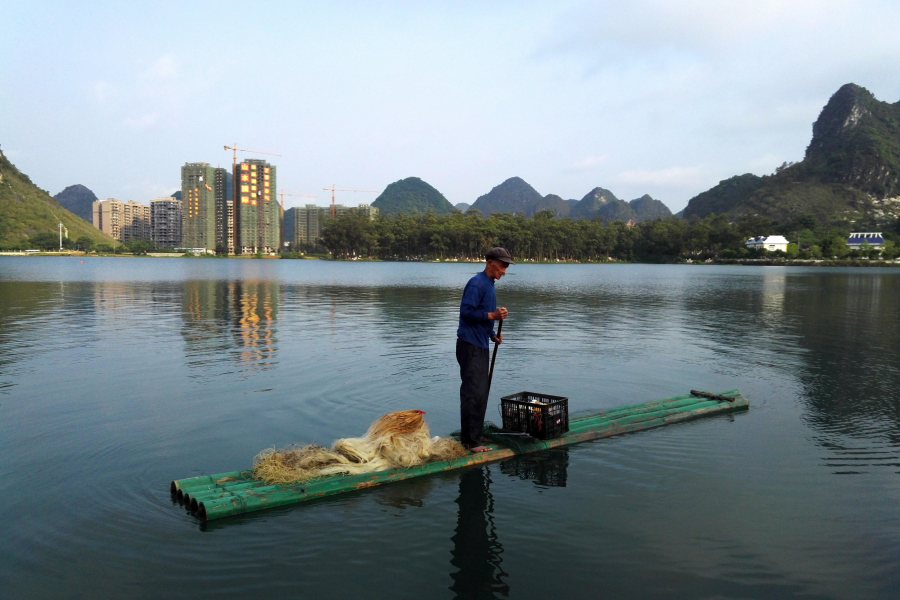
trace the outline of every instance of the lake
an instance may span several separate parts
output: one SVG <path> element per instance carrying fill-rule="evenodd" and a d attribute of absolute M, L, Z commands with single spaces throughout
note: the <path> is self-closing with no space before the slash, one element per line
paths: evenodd
<path fill-rule="evenodd" d="M 466 280 L 481 268 L 474 264 L 364 263 L 287 260 L 0 257 L 0 584 L 5 598 L 646 598 L 898 598 L 900 586 L 900 271 L 888 269 L 649 265 L 515 265 L 497 286 L 498 300 L 508 309 L 487 418 L 498 421 L 499 396 L 526 390 L 566 395 L 574 412 L 654 400 L 696 389 L 739 389 L 751 402 L 750 410 L 587 443 L 561 450 L 204 524 L 171 499 L 167 486 L 172 479 L 246 468 L 262 449 L 362 435 L 374 418 L 396 409 L 421 408 L 434 435 L 457 430 L 459 376 L 454 354 L 458 302 Z"/>

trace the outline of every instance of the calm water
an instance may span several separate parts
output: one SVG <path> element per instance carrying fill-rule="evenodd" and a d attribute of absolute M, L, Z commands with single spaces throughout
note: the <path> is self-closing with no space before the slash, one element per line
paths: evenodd
<path fill-rule="evenodd" d="M 297 261 L 0 257 L 0 594 L 5 598 L 722 598 L 898 598 L 900 588 L 900 270 L 614 265 L 513 266 L 497 294 L 509 311 L 488 415 L 495 415 L 499 395 L 528 389 L 569 396 L 574 411 L 657 399 L 692 389 L 739 389 L 752 400 L 750 411 L 575 446 L 564 451 L 384 487 L 328 500 L 202 524 L 169 499 L 170 479 L 245 468 L 262 448 L 362 434 L 370 422 L 387 411 L 421 407 L 436 434 L 458 428 L 458 376 L 454 356 L 456 311 L 462 286 L 478 267 L 455 264 L 374 264 Z"/>

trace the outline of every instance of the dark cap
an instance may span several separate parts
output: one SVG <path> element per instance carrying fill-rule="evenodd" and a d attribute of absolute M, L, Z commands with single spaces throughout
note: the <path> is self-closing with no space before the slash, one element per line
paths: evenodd
<path fill-rule="evenodd" d="M 512 257 L 509 252 L 505 248 L 499 247 L 495 247 L 487 252 L 484 257 L 489 260 L 492 259 L 496 260 L 501 261 L 509 265 L 513 265 Z"/>

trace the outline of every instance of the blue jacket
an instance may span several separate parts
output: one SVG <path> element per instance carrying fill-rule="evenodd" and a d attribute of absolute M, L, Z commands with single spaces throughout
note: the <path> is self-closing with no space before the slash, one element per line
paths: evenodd
<path fill-rule="evenodd" d="M 487 276 L 485 272 L 481 272 L 470 279 L 464 290 L 460 307 L 459 323 L 457 335 L 462 340 L 482 348 L 489 349 L 490 335 L 493 335 L 493 320 L 488 318 L 488 313 L 497 309 L 494 281 Z"/>

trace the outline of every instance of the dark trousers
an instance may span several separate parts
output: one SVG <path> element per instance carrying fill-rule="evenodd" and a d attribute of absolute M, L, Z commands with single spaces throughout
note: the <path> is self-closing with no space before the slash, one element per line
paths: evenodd
<path fill-rule="evenodd" d="M 474 345 L 457 338 L 456 355 L 460 368 L 460 374 L 462 382 L 460 387 L 461 443 L 468 448 L 480 445 L 480 440 L 488 399 L 489 350 Z"/>

